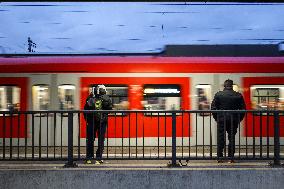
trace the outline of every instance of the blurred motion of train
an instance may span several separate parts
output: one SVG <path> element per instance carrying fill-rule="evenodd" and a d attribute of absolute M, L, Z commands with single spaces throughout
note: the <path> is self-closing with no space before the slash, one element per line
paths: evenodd
<path fill-rule="evenodd" d="M 230 77 L 234 82 L 234 89 L 244 94 L 247 109 L 275 109 L 284 110 L 284 53 L 275 45 L 168 45 L 164 52 L 155 54 L 102 54 L 98 55 L 82 54 L 73 55 L 51 54 L 43 54 L 1 55 L 0 60 L 0 111 L 12 109 L 24 110 L 82 110 L 86 99 L 92 88 L 99 84 L 105 85 L 112 100 L 114 110 L 208 110 L 214 94 L 223 88 L 223 82 Z M 151 121 L 151 124 L 147 124 L 152 119 L 157 119 L 157 115 L 143 115 L 144 137 L 156 137 L 158 133 L 154 125 L 155 121 Z M 124 134 L 117 132 L 118 126 L 114 124 L 114 118 L 109 116 L 108 138 L 135 137 L 134 131 L 129 131 Z M 178 131 L 176 136 L 192 136 L 196 129 L 195 120 L 189 121 L 187 116 L 184 131 Z M 18 137 L 18 132 L 21 138 L 26 137 L 24 123 L 21 122 L 20 126 L 12 129 L 12 137 Z M 120 127 L 127 127 L 129 116 L 121 114 L 116 116 L 121 118 Z M 267 133 L 256 128 L 255 136 L 273 136 L 273 128 Z M 3 129 L 3 118 L 0 114 L 0 137 L 9 137 L 9 128 L 4 136 Z M 243 135 L 252 136 L 251 119 L 247 123 L 243 123 L 247 130 Z M 206 113 L 195 116 L 197 120 L 201 120 L 208 124 L 210 117 Z M 85 122 L 81 117 L 81 137 L 85 138 Z M 160 132 L 160 136 L 171 136 L 171 132 Z M 177 128 L 181 123 L 181 116 L 177 115 Z M 281 118 L 281 126 L 283 126 L 283 119 Z M 282 138 L 284 133 L 280 132 Z"/>

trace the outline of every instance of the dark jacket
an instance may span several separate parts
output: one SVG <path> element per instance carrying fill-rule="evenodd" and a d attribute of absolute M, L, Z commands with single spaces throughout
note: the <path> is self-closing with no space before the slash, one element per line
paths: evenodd
<path fill-rule="evenodd" d="M 211 106 L 211 110 L 245 110 L 246 106 L 242 94 L 237 92 L 232 89 L 223 88 L 225 89 L 216 93 L 212 102 Z M 233 118 L 234 123 L 238 123 L 243 120 L 243 119 L 245 115 L 244 113 L 236 114 L 238 113 L 213 113 L 213 115 L 214 119 L 218 122 L 223 122 L 225 118 L 227 122 L 229 120 L 230 120 L 232 116 Z"/>
<path fill-rule="evenodd" d="M 112 108 L 112 103 L 110 97 L 104 94 L 105 95 L 96 95 L 94 98 L 91 94 L 86 100 L 86 104 L 85 102 L 84 110 L 96 110 L 96 109 L 93 102 L 97 101 L 98 100 L 102 100 L 102 106 L 101 110 L 111 110 Z M 88 123 L 92 123 L 95 121 L 103 121 L 103 122 L 107 121 L 107 113 L 84 113 L 84 118 Z"/>

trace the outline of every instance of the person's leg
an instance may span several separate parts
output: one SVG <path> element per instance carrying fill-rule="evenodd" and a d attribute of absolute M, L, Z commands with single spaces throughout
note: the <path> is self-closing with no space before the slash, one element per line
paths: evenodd
<path fill-rule="evenodd" d="M 97 137 L 98 139 L 98 133 L 99 125 L 96 121 L 94 124 L 94 141 L 95 141 Z"/>
<path fill-rule="evenodd" d="M 227 130 L 229 143 L 228 146 L 228 157 L 232 160 L 234 158 L 235 148 L 235 136 L 237 132 L 237 128 L 238 128 L 237 126 L 232 124 Z"/>
<path fill-rule="evenodd" d="M 86 159 L 89 160 L 93 159 L 94 155 L 94 143 L 93 145 L 94 139 L 94 124 L 91 122 L 89 122 L 86 127 L 88 128 L 86 128 L 87 130 L 87 138 L 86 136 L 87 150 Z"/>
<path fill-rule="evenodd" d="M 100 124 L 99 128 L 98 129 L 98 148 L 96 152 L 96 156 L 97 160 L 102 160 L 102 156 L 104 148 L 105 132 L 106 134 L 107 123 L 106 121 L 102 121 Z"/>
<path fill-rule="evenodd" d="M 225 139 L 224 134 L 225 136 L 224 125 L 220 123 L 217 126 L 217 157 L 220 158 L 218 157 L 223 157 L 223 151 L 225 143 Z"/>

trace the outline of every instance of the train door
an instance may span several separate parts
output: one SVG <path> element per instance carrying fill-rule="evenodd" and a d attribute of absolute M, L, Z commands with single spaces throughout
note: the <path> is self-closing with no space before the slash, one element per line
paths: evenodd
<path fill-rule="evenodd" d="M 79 110 L 80 108 L 79 95 L 80 97 L 80 87 L 78 77 L 74 74 L 59 74 L 52 76 L 55 77 L 51 80 L 57 81 L 52 85 L 54 86 L 53 95 L 53 102 L 55 110 Z M 62 146 L 60 145 L 66 146 L 68 141 L 68 131 L 66 126 L 68 125 L 68 118 L 66 113 L 57 113 L 56 116 L 56 122 L 53 133 L 52 137 L 57 146 Z M 74 145 L 77 145 L 79 141 L 78 140 L 79 131 L 78 114 L 73 114 L 73 124 L 74 128 L 73 132 L 75 137 L 73 139 Z M 82 141 L 81 141 L 83 145 L 86 144 Z"/>
<path fill-rule="evenodd" d="M 52 101 L 53 99 L 54 85 L 56 78 L 51 74 L 33 74 L 30 76 L 29 91 L 29 110 L 35 111 L 39 111 L 39 112 L 29 116 L 29 138 L 32 139 L 27 141 L 29 141 L 29 145 L 38 146 L 39 151 L 36 151 L 36 153 L 40 153 L 41 147 L 51 145 L 52 140 L 51 136 L 53 135 L 53 115 L 46 113 L 40 113 L 40 111 L 49 110 L 55 110 L 56 108 Z"/>
<path fill-rule="evenodd" d="M 79 92 L 78 79 L 74 75 L 66 74 L 33 74 L 31 78 L 30 86 L 31 92 L 30 108 L 35 111 L 42 110 L 74 110 L 79 109 L 79 98 L 77 98 Z M 44 113 L 38 113 L 31 117 L 30 118 L 30 124 L 34 123 L 30 131 L 30 136 L 34 135 L 34 145 L 45 146 L 45 145 L 66 146 L 68 141 L 68 128 L 65 126 L 68 125 L 67 113 L 52 113 L 48 114 Z M 78 135 L 78 122 L 76 116 L 79 116 L 74 114 L 74 135 Z M 74 136 L 74 144 L 77 144 L 78 138 Z"/>
<path fill-rule="evenodd" d="M 214 93 L 220 90 L 219 84 L 220 74 L 195 74 L 192 83 L 191 93 L 194 94 L 192 100 L 193 108 L 191 109 L 198 110 L 211 110 L 211 103 L 214 97 Z M 192 126 L 192 131 L 193 133 L 192 138 L 191 145 L 205 145 L 209 146 L 210 144 L 215 145 L 217 142 L 217 134 L 216 123 L 210 113 L 197 113 L 192 116 L 193 121 Z"/>
<path fill-rule="evenodd" d="M 2 77 L 0 80 L 0 111 L 9 111 L 12 113 L 4 114 L 0 114 L 0 138 L 22 138 L 26 137 L 25 123 L 20 120 L 24 120 L 24 116 L 19 116 L 16 111 L 25 111 L 27 108 L 27 78 L 23 77 Z"/>

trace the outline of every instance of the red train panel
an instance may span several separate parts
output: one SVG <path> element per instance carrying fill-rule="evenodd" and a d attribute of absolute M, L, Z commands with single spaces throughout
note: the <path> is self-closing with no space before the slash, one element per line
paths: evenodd
<path fill-rule="evenodd" d="M 134 77 L 129 78 L 117 77 L 98 78 L 94 77 L 82 77 L 81 80 L 81 109 L 83 109 L 85 102 L 89 92 L 89 86 L 93 84 L 125 84 L 129 86 L 129 108 L 132 109 L 141 110 L 142 108 L 141 102 L 142 98 L 142 88 L 144 84 L 179 84 L 181 87 L 181 100 L 182 98 L 181 107 L 183 109 L 190 109 L 189 93 L 190 79 L 188 78 L 161 78 L 157 77 L 153 78 Z M 147 137 L 162 136 L 171 136 L 171 117 L 169 116 L 166 117 L 166 130 L 164 125 L 160 127 L 158 132 L 158 116 L 153 116 L 151 117 L 138 114 L 137 120 L 138 126 L 138 130 L 136 133 L 136 117 L 130 116 L 116 117 L 109 117 L 108 132 L 107 136 L 111 138 L 122 138 L 122 129 L 124 132 L 124 137 L 136 137 L 136 135 L 139 137 Z M 181 116 L 177 116 L 177 136 L 189 136 L 190 132 L 188 116 L 185 116 L 183 120 L 182 120 Z M 86 124 L 82 116 L 81 118 L 81 137 L 86 137 Z M 162 123 L 164 119 L 159 117 L 159 121 Z M 130 124 L 128 123 L 130 118 Z M 123 129 L 122 126 L 122 121 L 123 123 Z M 181 124 L 183 121 L 183 126 Z"/>
<path fill-rule="evenodd" d="M 26 130 L 25 123 L 24 121 L 18 122 L 18 115 L 16 114 L 12 116 L 6 115 L 5 121 L 4 122 L 3 115 L 1 115 L 0 120 L 0 137 L 10 138 L 12 135 L 12 138 L 22 138 L 26 137 Z M 3 78 L 0 78 L 0 85 L 13 85 L 17 86 L 21 89 L 20 96 L 20 110 L 25 111 L 27 107 L 27 78 L 25 77 L 7 77 Z M 21 114 L 20 119 L 21 120 L 25 120 L 25 116 Z"/>

